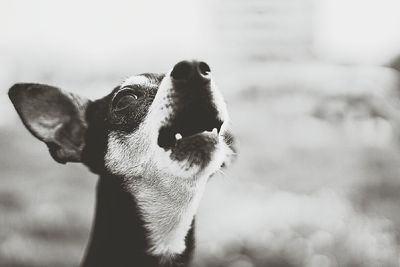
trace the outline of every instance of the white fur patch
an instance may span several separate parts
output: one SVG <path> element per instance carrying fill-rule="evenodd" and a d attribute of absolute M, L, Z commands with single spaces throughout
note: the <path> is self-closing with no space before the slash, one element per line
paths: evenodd
<path fill-rule="evenodd" d="M 136 75 L 138 76 L 132 76 L 125 80 L 121 85 L 121 87 L 127 86 L 129 85 L 133 85 L 146 86 L 151 85 L 151 84 L 150 80 L 146 77 L 141 75 Z"/>
<path fill-rule="evenodd" d="M 229 122 L 229 115 L 227 109 L 226 104 L 223 97 L 221 92 L 217 89 L 213 89 L 215 90 L 211 90 L 213 101 L 217 109 L 221 121 L 224 121 L 223 126 L 222 124 L 220 132 L 221 131 L 222 132 L 226 131 L 226 127 L 228 126 Z M 217 88 L 213 80 L 211 80 L 211 88 Z"/>
<path fill-rule="evenodd" d="M 210 163 L 203 169 L 196 165 L 189 167 L 189 162 L 171 160 L 170 153 L 157 145 L 158 131 L 172 113 L 171 108 L 165 105 L 172 87 L 169 72 L 161 83 L 156 96 L 145 119 L 136 131 L 127 136 L 122 137 L 114 133 L 109 134 L 108 149 L 105 159 L 106 167 L 113 173 L 124 177 L 125 186 L 129 190 L 136 200 L 149 234 L 149 240 L 152 246 L 148 249 L 149 254 L 166 256 L 183 253 L 185 247 L 185 239 L 205 188 L 209 176 L 218 170 L 228 155 L 230 150 L 220 134 L 215 150 L 212 154 Z M 213 93 L 213 100 L 216 105 L 222 120 L 227 121 L 226 107 L 220 93 L 214 88 Z M 123 86 L 132 83 L 149 82 L 147 78 L 142 76 L 134 76 L 123 83 Z"/>

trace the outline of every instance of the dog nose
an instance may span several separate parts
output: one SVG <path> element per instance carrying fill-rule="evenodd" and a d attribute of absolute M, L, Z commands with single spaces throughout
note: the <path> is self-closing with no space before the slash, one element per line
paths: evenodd
<path fill-rule="evenodd" d="M 203 62 L 193 61 L 181 61 L 175 65 L 170 75 L 174 80 L 181 81 L 195 80 L 208 81 L 210 80 L 209 74 L 211 70 L 207 63 Z"/>

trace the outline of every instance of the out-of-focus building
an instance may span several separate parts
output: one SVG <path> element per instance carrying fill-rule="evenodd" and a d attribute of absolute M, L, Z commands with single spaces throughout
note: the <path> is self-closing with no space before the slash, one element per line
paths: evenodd
<path fill-rule="evenodd" d="M 313 23 L 313 0 L 250 0 L 246 1 L 234 0 L 222 0 L 215 4 L 216 29 L 218 41 L 228 57 L 241 60 L 269 61 L 274 60 L 282 60 L 305 59 L 312 57 Z"/>
<path fill-rule="evenodd" d="M 400 17 L 398 13 L 400 2 L 395 0 L 384 0 L 380 1 L 372 0 L 250 0 L 246 1 L 234 0 L 221 0 L 214 3 L 215 8 L 216 28 L 218 42 L 229 57 L 259 61 L 308 59 L 313 57 L 337 63 L 379 65 L 385 64 L 400 53 L 400 33 L 397 29 L 400 25 Z"/>

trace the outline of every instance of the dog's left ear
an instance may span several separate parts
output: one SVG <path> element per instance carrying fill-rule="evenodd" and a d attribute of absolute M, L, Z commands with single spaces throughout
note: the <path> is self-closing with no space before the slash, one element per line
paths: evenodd
<path fill-rule="evenodd" d="M 58 163 L 75 162 L 80 162 L 82 151 L 85 145 L 85 135 L 87 128 L 85 113 L 88 105 L 90 101 L 70 93 L 65 92 L 55 87 L 43 84 L 23 83 L 18 83 L 11 87 L 8 94 L 23 123 L 32 134 L 47 145 L 52 156 Z"/>

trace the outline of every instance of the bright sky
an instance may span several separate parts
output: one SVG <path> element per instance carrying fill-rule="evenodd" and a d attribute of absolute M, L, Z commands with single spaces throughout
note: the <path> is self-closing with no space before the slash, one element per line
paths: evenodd
<path fill-rule="evenodd" d="M 150 61 L 155 58 L 161 59 L 170 58 L 185 58 L 189 55 L 201 53 L 209 48 L 205 46 L 212 38 L 205 6 L 198 0 L 172 0 L 166 1 L 144 0 L 115 0 L 111 1 L 93 0 L 77 0 L 59 1 L 47 0 L 0 0 L 0 56 L 7 57 L 19 58 L 21 53 L 25 53 L 31 57 L 48 56 L 53 59 L 60 57 L 80 58 L 82 60 L 89 60 L 98 65 L 110 63 L 121 58 L 128 59 L 143 57 Z"/>
<path fill-rule="evenodd" d="M 384 62 L 396 55 L 400 54 L 400 0 L 315 0 L 316 9 L 315 32 L 316 50 L 324 58 L 346 63 L 364 63 L 371 64 Z"/>
<path fill-rule="evenodd" d="M 80 58 L 83 62 L 89 60 L 95 66 L 103 66 L 107 64 L 113 64 L 117 61 L 126 62 L 133 58 L 144 58 L 146 63 L 157 58 L 160 63 L 170 59 L 185 58 L 195 55 L 203 57 L 216 50 L 215 19 L 212 12 L 211 0 L 171 0 L 167 1 L 145 0 L 115 0 L 111 1 L 95 0 L 71 0 L 65 1 L 43 0 L 0 0 L 0 58 L 9 62 L 25 59 L 25 54 L 31 56 L 35 62 L 39 57 L 48 57 L 44 61 L 60 58 L 64 61 Z M 400 0 L 314 0 L 316 11 L 314 27 L 315 50 L 322 58 L 345 63 L 365 63 L 380 64 L 400 52 Z"/>

